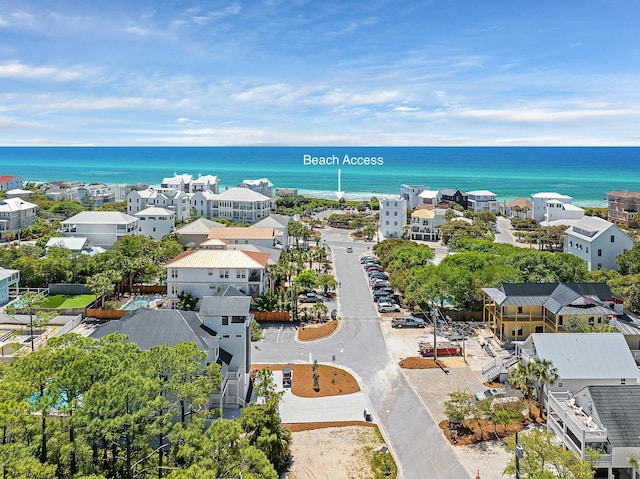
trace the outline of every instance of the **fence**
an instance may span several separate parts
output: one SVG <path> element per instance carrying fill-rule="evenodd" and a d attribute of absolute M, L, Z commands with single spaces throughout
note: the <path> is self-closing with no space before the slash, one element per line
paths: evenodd
<path fill-rule="evenodd" d="M 49 291 L 50 296 L 60 295 L 73 295 L 92 294 L 91 290 L 83 284 L 66 284 L 51 283 L 48 285 Z"/>
<path fill-rule="evenodd" d="M 117 310 L 95 309 L 86 309 L 85 313 L 85 317 L 90 318 L 105 320 L 111 320 L 120 319 L 130 311 L 122 310 Z"/>
<path fill-rule="evenodd" d="M 51 337 L 61 336 L 71 331 L 80 324 L 83 318 L 81 314 L 76 315 L 71 321 L 67 322 L 64 326 L 57 330 Z"/>
<path fill-rule="evenodd" d="M 137 294 L 161 294 L 166 295 L 167 291 L 166 285 L 135 285 L 130 288 L 130 292 Z"/>
<path fill-rule="evenodd" d="M 286 311 L 279 312 L 252 312 L 257 322 L 287 322 L 291 321 L 291 316 L 290 312 Z"/>

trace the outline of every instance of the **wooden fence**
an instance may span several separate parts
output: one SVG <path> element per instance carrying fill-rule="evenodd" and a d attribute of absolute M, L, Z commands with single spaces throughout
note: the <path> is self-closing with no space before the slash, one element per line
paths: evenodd
<path fill-rule="evenodd" d="M 93 318 L 106 320 L 110 320 L 119 319 L 126 315 L 130 311 L 124 310 L 117 310 L 95 309 L 86 309 L 85 316 L 87 318 Z"/>
<path fill-rule="evenodd" d="M 291 316 L 290 312 L 286 311 L 282 311 L 280 312 L 253 312 L 255 319 L 259 322 L 287 322 L 291 321 Z"/>
<path fill-rule="evenodd" d="M 161 294 L 166 295 L 167 291 L 166 285 L 133 285 L 130 289 L 131 293 L 140 294 Z"/>

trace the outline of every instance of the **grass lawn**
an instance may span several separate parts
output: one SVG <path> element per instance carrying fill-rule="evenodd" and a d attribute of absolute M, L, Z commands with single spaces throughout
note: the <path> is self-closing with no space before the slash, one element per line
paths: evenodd
<path fill-rule="evenodd" d="M 44 308 L 55 308 L 59 309 L 68 308 L 82 308 L 86 306 L 94 300 L 95 300 L 95 296 L 91 294 L 86 294 L 82 295 L 56 295 L 47 297 L 48 300 Z"/>

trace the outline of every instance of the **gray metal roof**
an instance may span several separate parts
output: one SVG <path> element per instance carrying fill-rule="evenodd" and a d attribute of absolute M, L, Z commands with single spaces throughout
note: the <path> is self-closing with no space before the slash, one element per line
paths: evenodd
<path fill-rule="evenodd" d="M 613 386 L 589 386 L 588 390 L 592 400 L 594 408 L 602 424 L 607 430 L 607 438 L 614 447 L 640 447 L 640 385 L 615 385 Z"/>
<path fill-rule="evenodd" d="M 194 312 L 165 309 L 154 310 L 146 308 L 141 308 L 125 316 L 120 320 L 110 321 L 100 326 L 90 335 L 94 338 L 100 338 L 115 332 L 119 332 L 128 336 L 128 340 L 138 345 L 141 350 L 146 351 L 152 347 L 165 344 L 172 346 L 185 342 L 194 342 L 201 351 L 209 351 L 215 344 L 216 332 L 203 325 L 199 318 Z"/>
<path fill-rule="evenodd" d="M 635 378 L 640 381 L 640 373 L 623 335 L 618 333 L 533 333 L 524 341 L 523 349 L 530 349 L 530 344 L 534 345 L 537 358 L 551 360 L 561 379 L 594 379 Z"/>
<path fill-rule="evenodd" d="M 243 294 L 231 286 L 229 286 L 224 290 L 215 296 L 204 296 L 200 302 L 200 313 L 204 316 L 247 316 L 249 313 L 251 297 Z"/>

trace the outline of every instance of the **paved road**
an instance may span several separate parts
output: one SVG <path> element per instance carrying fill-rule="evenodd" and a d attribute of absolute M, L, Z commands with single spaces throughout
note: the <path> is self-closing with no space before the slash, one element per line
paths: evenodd
<path fill-rule="evenodd" d="M 339 289 L 339 314 L 342 318 L 341 327 L 337 333 L 327 339 L 311 343 L 295 343 L 292 331 L 281 333 L 277 342 L 263 341 L 253 353 L 253 361 L 259 363 L 282 363 L 299 359 L 306 361 L 312 358 L 324 363 L 331 363 L 334 355 L 338 366 L 347 368 L 356 376 L 371 405 L 374 416 L 393 451 L 400 467 L 401 477 L 407 479 L 440 478 L 454 479 L 471 477 L 458 460 L 451 447 L 387 350 L 365 275 L 359 263 L 359 256 L 371 247 L 371 243 L 351 243 L 345 231 L 326 229 L 323 233 L 323 237 L 332 250 L 337 279 L 341 285 Z M 353 246 L 353 253 L 345 252 L 348 245 Z"/>
<path fill-rule="evenodd" d="M 505 243 L 513 245 L 516 245 L 516 241 L 511 232 L 510 227 L 511 225 L 509 220 L 503 217 L 499 216 L 497 218 L 496 226 L 495 241 L 501 243 Z"/>

